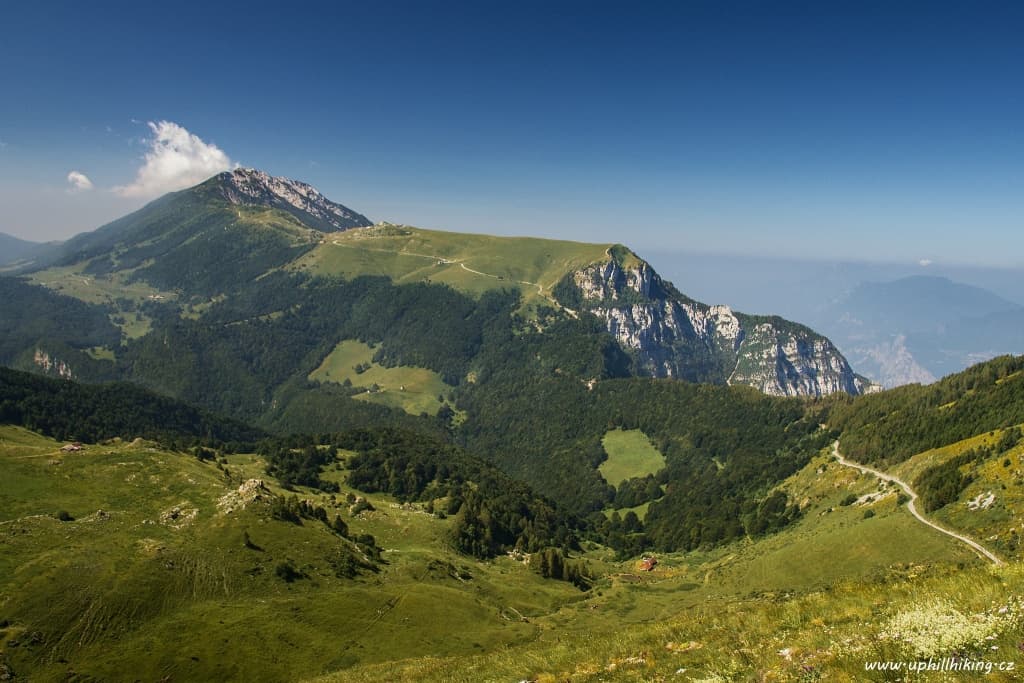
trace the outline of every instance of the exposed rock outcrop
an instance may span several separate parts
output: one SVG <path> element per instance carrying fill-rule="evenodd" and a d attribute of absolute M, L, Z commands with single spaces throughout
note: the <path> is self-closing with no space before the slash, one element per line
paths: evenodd
<path fill-rule="evenodd" d="M 75 378 L 71 367 L 64 361 L 54 357 L 44 350 L 36 348 L 33 358 L 33 362 L 43 373 L 70 380 Z"/>
<path fill-rule="evenodd" d="M 231 491 L 220 498 L 217 504 L 219 512 L 226 515 L 245 508 L 254 503 L 267 503 L 275 496 L 266 486 L 262 479 L 249 479 L 242 483 L 237 490 Z"/>
<path fill-rule="evenodd" d="M 604 320 L 608 331 L 633 358 L 637 373 L 657 377 L 672 377 L 698 382 L 746 384 L 772 395 L 815 396 L 839 392 L 862 394 L 870 384 L 854 373 L 844 357 L 828 339 L 803 326 L 775 317 L 756 317 L 734 312 L 727 305 L 710 306 L 690 299 L 662 280 L 650 265 L 619 245 L 609 250 L 608 259 L 572 273 L 556 290 L 567 306 L 587 311 Z"/>
<path fill-rule="evenodd" d="M 364 216 L 344 206 L 328 200 L 319 190 L 305 183 L 281 177 L 276 177 L 255 169 L 240 168 L 220 174 L 217 178 L 222 196 L 233 204 L 269 206 L 287 211 L 298 217 L 303 223 L 327 232 L 343 231 L 351 228 L 371 226 L 372 222 Z"/>

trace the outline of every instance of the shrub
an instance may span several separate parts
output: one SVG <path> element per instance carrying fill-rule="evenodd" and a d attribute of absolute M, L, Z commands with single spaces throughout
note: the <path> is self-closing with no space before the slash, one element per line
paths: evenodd
<path fill-rule="evenodd" d="M 287 583 L 291 583 L 298 579 L 305 578 L 305 575 L 295 568 L 290 560 L 279 563 L 275 569 L 275 574 Z"/>

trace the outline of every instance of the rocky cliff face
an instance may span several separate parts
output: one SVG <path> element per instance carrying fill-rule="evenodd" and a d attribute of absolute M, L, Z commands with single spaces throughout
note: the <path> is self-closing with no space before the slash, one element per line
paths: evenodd
<path fill-rule="evenodd" d="M 619 246 L 609 250 L 608 259 L 572 273 L 558 290 L 565 305 L 588 311 L 605 321 L 608 332 L 633 356 L 639 373 L 656 377 L 672 377 L 698 382 L 746 384 L 772 395 L 815 396 L 839 392 L 861 394 L 869 385 L 852 371 L 845 358 L 830 341 L 807 328 L 776 317 L 764 318 L 735 313 L 727 306 L 709 306 L 682 295 L 659 277 L 649 265 Z"/>
<path fill-rule="evenodd" d="M 305 183 L 281 177 L 276 177 L 255 169 L 238 168 L 233 171 L 220 174 L 217 178 L 222 196 L 233 204 L 260 205 L 282 209 L 297 216 L 303 223 L 327 232 L 343 231 L 352 228 L 373 225 L 369 219 L 344 206 L 329 200 L 315 188 Z"/>
<path fill-rule="evenodd" d="M 47 352 L 37 348 L 34 353 L 33 362 L 43 374 L 52 375 L 69 380 L 75 379 L 74 375 L 69 365 L 64 361 L 53 357 Z"/>

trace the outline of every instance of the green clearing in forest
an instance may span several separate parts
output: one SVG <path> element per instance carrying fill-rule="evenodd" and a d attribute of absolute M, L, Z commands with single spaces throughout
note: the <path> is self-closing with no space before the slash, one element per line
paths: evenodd
<path fill-rule="evenodd" d="M 343 383 L 347 380 L 355 387 L 361 387 L 367 390 L 353 395 L 354 399 L 367 401 L 403 410 L 416 416 L 423 412 L 435 416 L 443 403 L 439 400 L 439 396 L 449 397 L 452 387 L 446 384 L 437 373 L 424 368 L 405 366 L 385 367 L 373 362 L 374 349 L 362 342 L 350 340 L 341 341 L 309 377 L 313 381 Z M 367 368 L 361 372 L 357 372 L 356 367 Z M 374 392 L 370 390 L 375 384 L 377 388 Z"/>
<path fill-rule="evenodd" d="M 616 486 L 628 479 L 656 473 L 665 466 L 665 458 L 653 445 L 648 437 L 641 430 L 626 430 L 616 429 L 605 434 L 602 443 L 608 457 L 599 467 L 599 471 L 607 482 Z"/>

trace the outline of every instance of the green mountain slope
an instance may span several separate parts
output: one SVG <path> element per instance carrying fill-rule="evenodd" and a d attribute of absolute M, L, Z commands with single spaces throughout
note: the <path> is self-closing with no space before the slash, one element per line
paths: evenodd
<path fill-rule="evenodd" d="M 353 516 L 345 499 L 347 485 L 335 496 L 303 491 L 309 510 L 288 519 L 288 494 L 264 474 L 262 461 L 252 456 L 230 456 L 216 464 L 142 443 L 87 444 L 80 453 L 60 453 L 60 444 L 11 427 L 0 427 L 0 594 L 0 663 L 21 680 L 120 680 L 126 672 L 143 679 L 218 680 L 292 680 L 363 662 L 386 661 L 402 655 L 469 654 L 529 639 L 538 632 L 528 619 L 580 598 L 580 591 L 568 583 L 543 580 L 522 564 L 506 558 L 483 564 L 448 549 L 447 540 L 458 516 L 443 520 L 425 513 L 422 504 L 401 506 L 388 495 L 367 494 L 370 508 Z M 343 527 L 320 522 L 319 515 L 343 518 Z M 443 629 L 437 625 L 438 614 L 446 615 Z"/>
<path fill-rule="evenodd" d="M 890 466 L 898 464 L 923 451 L 944 446 L 996 429 L 1009 427 L 1024 422 L 1024 357 L 1004 356 L 975 366 L 928 386 L 909 385 L 853 401 L 839 401 L 831 412 L 830 425 L 842 432 L 844 453 L 860 461 Z"/>
<path fill-rule="evenodd" d="M 639 573 L 634 560 L 614 562 L 606 551 L 590 544 L 582 556 L 596 585 L 585 593 L 565 582 L 544 580 L 526 564 L 509 556 L 479 561 L 451 550 L 450 540 L 461 523 L 459 514 L 442 519 L 427 510 L 445 505 L 444 485 L 423 496 L 410 489 L 397 499 L 371 490 L 394 473 L 419 471 L 438 484 L 458 478 L 437 478 L 407 458 L 421 447 L 382 432 L 343 435 L 340 471 L 329 465 L 323 479 L 341 483 L 335 495 L 300 488 L 299 524 L 288 520 L 288 496 L 265 471 L 258 455 L 228 455 L 216 464 L 144 443 L 87 444 L 84 452 L 60 453 L 58 443 L 12 427 L 0 427 L 0 546 L 0 589 L 7 597 L 0 613 L 1 664 L 20 677 L 55 681 L 73 673 L 81 680 L 111 680 L 130 670 L 133 676 L 211 680 L 310 679 L 334 671 L 326 680 L 420 680 L 523 679 L 636 680 L 687 669 L 695 675 L 795 675 L 810 665 L 823 674 L 855 676 L 863 658 L 915 657 L 913 644 L 894 641 L 877 650 L 877 634 L 912 609 L 956 610 L 966 621 L 1010 600 L 1007 584 L 1019 584 L 1019 569 L 976 570 L 977 558 L 912 520 L 892 499 L 844 508 L 841 498 L 875 492 L 876 483 L 817 456 L 782 484 L 806 509 L 798 523 L 768 539 L 738 542 L 707 553 L 662 554 L 654 573 Z M 1022 633 L 1013 621 L 999 617 L 983 647 L 1012 648 Z M 451 454 L 420 463 L 468 473 Z M 372 507 L 353 515 L 346 494 L 364 496 Z M 318 506 L 327 518 L 342 517 L 344 534 L 319 520 Z M 740 646 L 749 656 L 738 663 L 729 657 Z M 792 659 L 776 654 L 787 647 L 795 653 Z"/>
<path fill-rule="evenodd" d="M 244 295 L 262 279 L 282 271 L 299 275 L 293 280 L 274 280 L 294 293 L 284 309 L 303 305 L 302 284 L 310 278 L 352 281 L 361 277 L 382 277 L 399 286 L 410 284 L 450 287 L 473 298 L 499 291 L 519 293 L 516 311 L 535 325 L 549 307 L 563 317 L 595 316 L 633 361 L 633 374 L 672 377 L 698 382 L 747 384 L 778 395 L 819 395 L 841 391 L 858 394 L 866 387 L 830 342 L 806 328 L 775 318 L 755 318 L 693 301 L 660 279 L 650 266 L 624 246 L 449 233 L 385 224 L 370 227 L 367 218 L 328 200 L 310 186 L 247 168 L 219 175 L 191 189 L 167 195 L 131 215 L 69 241 L 51 266 L 32 273 L 32 282 L 107 308 L 124 335 L 135 340 L 153 333 L 156 320 L 172 312 L 193 318 L 202 318 L 214 303 Z M 475 344 L 474 340 L 450 339 L 433 343 Z"/>
<path fill-rule="evenodd" d="M 130 439 L 137 438 L 164 439 L 218 443 L 231 442 L 251 443 L 266 437 L 266 433 L 231 419 L 218 417 L 172 399 L 154 394 L 138 386 L 126 383 L 86 385 L 0 368 L 0 424 L 12 424 L 28 428 L 58 439 L 96 441 L 118 437 Z"/>
<path fill-rule="evenodd" d="M 60 247 L 57 243 L 40 243 L 20 239 L 4 233 L 0 233 L 0 270 L 30 266 L 34 261 L 44 259 Z"/>
<path fill-rule="evenodd" d="M 474 295 L 493 289 L 512 288 L 519 290 L 524 303 L 553 305 L 552 289 L 564 275 L 603 259 L 611 245 L 592 244 L 523 237 L 503 237 L 445 232 L 394 225 L 381 225 L 335 235 L 296 261 L 294 268 L 316 274 L 353 278 L 362 275 L 385 275 L 396 283 L 429 282 L 444 284 Z"/>

